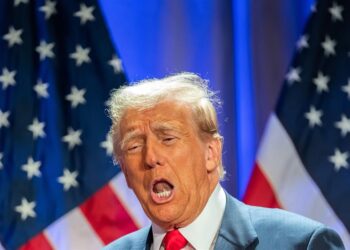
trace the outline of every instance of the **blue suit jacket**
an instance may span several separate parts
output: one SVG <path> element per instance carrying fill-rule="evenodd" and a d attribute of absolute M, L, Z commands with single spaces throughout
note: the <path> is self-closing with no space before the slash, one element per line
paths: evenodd
<path fill-rule="evenodd" d="M 247 249 L 268 250 L 309 249 L 321 250 L 336 249 L 344 249 L 342 242 L 338 235 L 332 230 L 319 223 L 301 216 L 278 209 L 270 209 L 245 205 L 226 193 L 227 200 L 223 218 L 219 231 L 215 246 L 216 250 L 235 249 Z M 139 250 L 150 249 L 152 242 L 152 231 L 150 227 L 147 227 L 125 236 L 109 244 L 104 250 Z"/>

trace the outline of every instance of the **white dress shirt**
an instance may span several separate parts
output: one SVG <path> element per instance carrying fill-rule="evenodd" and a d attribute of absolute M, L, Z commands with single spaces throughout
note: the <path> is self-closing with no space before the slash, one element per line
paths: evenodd
<path fill-rule="evenodd" d="M 211 195 L 206 205 L 203 210 L 199 215 L 192 223 L 185 227 L 179 229 L 180 233 L 187 239 L 188 243 L 182 250 L 209 250 L 214 249 L 215 243 L 217 236 L 221 223 L 225 208 L 226 202 L 226 196 L 224 191 L 222 187 L 218 184 Z M 161 245 L 163 238 L 165 237 L 166 231 L 161 228 L 152 222 L 153 242 L 151 249 L 154 250 L 161 250 L 165 249 Z"/>

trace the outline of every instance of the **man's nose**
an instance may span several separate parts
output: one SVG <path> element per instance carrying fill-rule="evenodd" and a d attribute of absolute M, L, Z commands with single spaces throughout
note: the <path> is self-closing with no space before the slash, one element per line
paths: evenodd
<path fill-rule="evenodd" d="M 146 143 L 145 152 L 145 162 L 148 167 L 153 168 L 158 166 L 163 165 L 163 161 L 162 154 L 160 146 L 161 145 L 157 145 L 157 142 L 153 142 L 149 141 Z"/>

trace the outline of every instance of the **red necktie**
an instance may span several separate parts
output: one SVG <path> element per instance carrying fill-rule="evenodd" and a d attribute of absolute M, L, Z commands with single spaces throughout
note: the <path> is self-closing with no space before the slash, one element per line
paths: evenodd
<path fill-rule="evenodd" d="M 164 238 L 162 243 L 165 249 L 166 250 L 179 250 L 183 248 L 187 245 L 187 240 L 182 236 L 180 232 L 177 229 L 172 231 L 167 232 Z"/>

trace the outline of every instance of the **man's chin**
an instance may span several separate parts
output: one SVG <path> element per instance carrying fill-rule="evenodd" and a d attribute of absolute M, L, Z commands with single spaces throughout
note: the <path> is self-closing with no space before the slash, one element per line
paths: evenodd
<path fill-rule="evenodd" d="M 163 204 L 162 206 L 159 206 L 151 211 L 149 214 L 149 216 L 152 222 L 153 222 L 165 230 L 169 230 L 173 228 L 177 227 L 177 225 L 181 224 L 182 220 L 183 214 L 184 209 L 180 209 L 169 206 L 163 206 L 167 204 Z"/>

